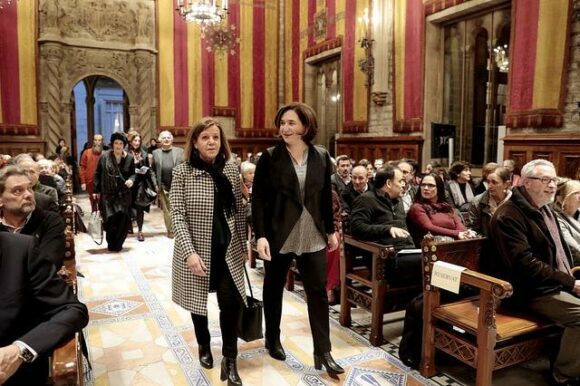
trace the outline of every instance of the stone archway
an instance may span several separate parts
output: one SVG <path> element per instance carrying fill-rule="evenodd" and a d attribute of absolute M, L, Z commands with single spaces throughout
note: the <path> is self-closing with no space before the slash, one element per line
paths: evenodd
<path fill-rule="evenodd" d="M 43 0 L 40 7 L 39 60 L 39 87 L 40 123 L 43 135 L 49 149 L 53 148 L 60 137 L 71 139 L 71 108 L 70 95 L 75 84 L 86 77 L 93 75 L 104 75 L 118 82 L 126 92 L 130 102 L 129 111 L 131 125 L 141 133 L 145 142 L 155 135 L 157 109 L 155 72 L 157 56 L 155 48 L 155 9 L 154 0 L 125 1 L 121 0 L 102 0 L 98 2 L 83 2 L 82 7 L 78 5 L 76 0 Z"/>

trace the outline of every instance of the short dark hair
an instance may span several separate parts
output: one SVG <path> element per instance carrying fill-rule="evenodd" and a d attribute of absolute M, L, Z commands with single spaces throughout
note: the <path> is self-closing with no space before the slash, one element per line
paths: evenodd
<path fill-rule="evenodd" d="M 317 120 L 315 111 L 308 105 L 298 102 L 293 102 L 281 107 L 276 114 L 274 122 L 276 128 L 280 129 L 280 124 L 283 114 L 290 110 L 294 111 L 297 115 L 305 130 L 304 134 L 302 136 L 302 140 L 307 143 L 311 143 L 317 134 L 318 128 Z"/>
<path fill-rule="evenodd" d="M 378 169 L 378 170 L 375 175 L 374 180 L 374 186 L 379 189 L 384 187 L 387 181 L 390 180 L 394 179 L 395 175 L 395 170 L 399 170 L 398 169 L 397 167 L 389 166 L 385 166 L 383 167 Z"/>
<path fill-rule="evenodd" d="M 468 162 L 464 161 L 455 161 L 449 168 L 449 172 L 448 170 L 449 175 L 452 180 L 456 180 L 461 172 L 464 170 L 472 168 L 471 167 L 471 166 Z"/>
<path fill-rule="evenodd" d="M 345 155 L 339 155 L 336 159 L 336 166 L 339 166 L 340 161 L 341 162 L 348 161 L 350 164 L 350 160 L 349 156 Z"/>
<path fill-rule="evenodd" d="M 442 212 L 453 213 L 455 209 L 450 205 L 445 196 L 445 185 L 443 180 L 439 174 L 435 173 L 431 173 L 422 177 L 421 184 L 425 178 L 430 176 L 434 179 L 437 191 L 437 204 L 440 204 Z M 428 208 L 427 211 L 435 211 L 430 201 L 426 200 L 422 195 L 421 191 L 418 191 L 415 197 L 414 202 L 419 203 Z"/>
<path fill-rule="evenodd" d="M 110 141 L 111 146 L 113 145 L 115 140 L 119 140 L 123 142 L 126 146 L 128 142 L 127 140 L 127 136 L 122 132 L 114 132 L 111 134 Z"/>
<path fill-rule="evenodd" d="M 186 136 L 186 142 L 183 154 L 183 160 L 191 164 L 195 158 L 199 158 L 199 153 L 194 145 L 202 132 L 212 126 L 216 126 L 219 130 L 220 134 L 220 145 L 219 154 L 223 155 L 227 162 L 231 157 L 231 153 L 228 142 L 221 124 L 218 120 L 212 117 L 204 117 L 194 124 Z"/>

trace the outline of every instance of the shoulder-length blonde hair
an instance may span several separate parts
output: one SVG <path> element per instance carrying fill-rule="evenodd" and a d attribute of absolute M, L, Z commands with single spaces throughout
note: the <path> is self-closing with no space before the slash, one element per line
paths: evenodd
<path fill-rule="evenodd" d="M 186 142 L 183 154 L 183 160 L 190 163 L 195 158 L 199 158 L 199 153 L 195 146 L 195 144 L 201 133 L 212 126 L 216 126 L 219 130 L 220 134 L 220 147 L 218 155 L 222 154 L 227 162 L 231 157 L 231 151 L 228 142 L 221 124 L 218 120 L 212 117 L 204 117 L 194 124 L 193 126 L 186 136 Z"/>

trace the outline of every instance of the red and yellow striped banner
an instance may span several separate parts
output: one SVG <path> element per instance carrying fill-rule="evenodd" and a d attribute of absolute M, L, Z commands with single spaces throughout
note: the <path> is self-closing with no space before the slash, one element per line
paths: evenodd
<path fill-rule="evenodd" d="M 561 126 L 563 121 L 561 112 L 563 97 L 565 89 L 565 78 L 567 66 L 567 42 L 570 26 L 570 14 L 572 7 L 571 0 L 515 0 L 513 9 L 515 22 L 511 39 L 510 62 L 509 100 L 506 124 L 511 128 L 524 127 L 548 127 Z"/>
<path fill-rule="evenodd" d="M 394 119 L 395 123 L 394 130 L 398 132 L 405 131 L 422 131 L 423 98 L 424 28 L 425 18 L 422 0 L 395 0 L 394 15 Z"/>
<path fill-rule="evenodd" d="M 278 82 L 278 37 L 276 33 L 279 13 L 277 2 L 263 0 L 237 1 L 229 1 L 228 23 L 235 26 L 235 32 L 240 39 L 240 43 L 234 47 L 234 56 L 227 53 L 216 55 L 208 49 L 207 41 L 201 38 L 200 26 L 186 23 L 175 10 L 175 0 L 159 0 L 158 5 L 159 35 L 159 79 L 160 111 L 159 116 L 161 128 L 184 128 L 190 126 L 201 117 L 222 111 L 227 111 L 229 116 L 234 115 L 236 119 L 236 128 L 239 135 L 259 132 L 271 126 L 278 104 L 277 86 Z"/>
<path fill-rule="evenodd" d="M 0 11 L 0 124 L 14 125 L 28 127 L 37 125 L 36 50 L 36 2 L 28 1 L 19 1 L 3 7 Z"/>

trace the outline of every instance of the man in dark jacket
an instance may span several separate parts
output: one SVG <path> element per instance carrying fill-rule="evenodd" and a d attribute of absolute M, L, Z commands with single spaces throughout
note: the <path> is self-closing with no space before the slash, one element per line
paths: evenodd
<path fill-rule="evenodd" d="M 39 256 L 34 237 L 1 232 L 0 237 L 0 301 L 2 305 L 0 309 L 0 384 L 8 386 L 19 385 L 45 385 L 48 373 L 48 355 L 60 344 L 71 338 L 88 323 L 88 312 L 84 304 L 80 303 L 70 288 L 57 274 L 54 266 Z"/>
<path fill-rule="evenodd" d="M 551 162 L 539 159 L 530 162 L 522 168 L 522 186 L 515 187 L 511 199 L 498 208 L 491 221 L 491 239 L 495 241 L 500 261 L 496 263 L 504 279 L 510 281 L 514 290 L 511 303 L 534 311 L 565 327 L 558 354 L 553 366 L 553 383 L 561 385 L 580 385 L 580 298 L 580 280 L 575 280 L 571 273 L 571 257 L 569 249 L 564 242 L 554 213 L 549 205 L 554 199 L 558 180 L 554 166 Z"/>
<path fill-rule="evenodd" d="M 351 211 L 351 229 L 353 237 L 357 239 L 392 245 L 398 250 L 415 248 L 413 241 L 407 229 L 406 222 L 406 216 L 400 199 L 405 189 L 405 178 L 400 169 L 392 167 L 386 167 L 379 170 L 375 177 L 375 188 L 362 194 L 354 200 Z"/>
<path fill-rule="evenodd" d="M 29 177 L 23 170 L 16 166 L 8 166 L 0 171 L 0 231 L 30 235 L 34 236 L 39 243 L 40 257 L 44 258 L 54 264 L 57 270 L 62 266 L 64 257 L 65 247 L 64 222 L 58 214 L 51 211 L 46 211 L 36 208 L 35 195 Z"/>

